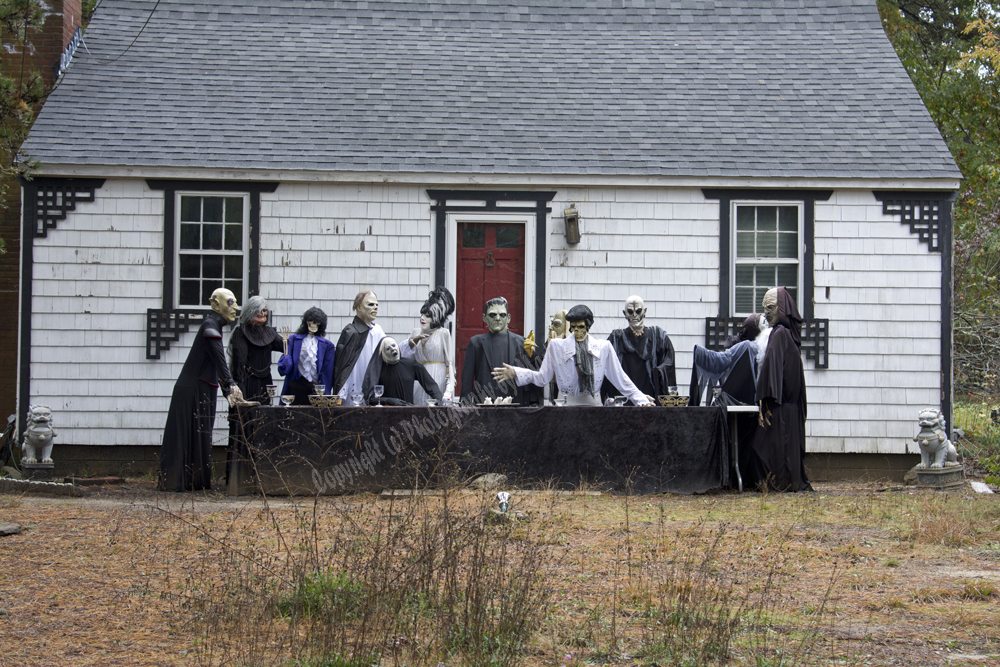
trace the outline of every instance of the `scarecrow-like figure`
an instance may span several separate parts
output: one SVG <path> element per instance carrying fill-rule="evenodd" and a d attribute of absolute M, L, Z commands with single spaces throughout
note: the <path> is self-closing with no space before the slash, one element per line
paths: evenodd
<path fill-rule="evenodd" d="M 324 394 L 331 395 L 336 355 L 333 343 L 325 337 L 328 317 L 319 307 L 311 307 L 303 314 L 300 326 L 296 333 L 289 336 L 289 328 L 282 327 L 282 335 L 286 342 L 286 352 L 279 360 L 278 372 L 286 378 L 281 391 L 281 395 L 295 395 L 293 405 L 310 405 L 309 396 L 317 393 L 315 385 L 319 384 L 324 386 Z"/>
<path fill-rule="evenodd" d="M 445 326 L 448 317 L 455 311 L 455 301 L 449 290 L 444 287 L 438 287 L 429 294 L 420 311 L 420 328 L 413 331 L 408 339 L 400 347 L 400 353 L 405 358 L 412 358 L 421 364 L 434 379 L 445 399 L 454 398 L 455 378 L 452 335 Z M 413 402 L 419 405 L 425 403 L 428 395 L 419 385 L 413 388 Z"/>
<path fill-rule="evenodd" d="M 372 358 L 367 369 L 363 385 L 363 393 L 368 404 L 403 405 L 414 405 L 414 382 L 418 383 L 431 398 L 440 402 L 443 396 L 437 383 L 424 366 L 412 358 L 402 358 L 397 342 L 392 337 L 384 337 L 380 342 L 378 352 Z M 375 385 L 382 385 L 385 391 L 381 397 L 375 397 L 374 390 Z"/>
<path fill-rule="evenodd" d="M 530 398 L 511 381 L 499 382 L 494 380 L 492 369 L 507 364 L 532 369 L 531 358 L 534 347 L 534 342 L 526 343 L 523 337 L 508 330 L 510 316 L 507 301 L 501 296 L 488 301 L 485 305 L 483 319 L 489 329 L 489 333 L 480 334 L 472 337 L 467 346 L 462 378 L 462 396 L 464 400 L 478 404 L 488 397 L 514 397 L 514 403 L 526 404 Z"/>
<path fill-rule="evenodd" d="M 629 324 L 628 328 L 614 330 L 608 338 L 626 374 L 643 394 L 656 397 L 668 393 L 668 387 L 676 387 L 675 362 L 674 349 L 670 339 L 663 329 L 652 325 L 648 326 L 644 323 L 647 308 L 640 296 L 631 296 L 626 300 L 623 312 Z M 607 382 L 601 388 L 602 399 L 617 395 Z"/>
<path fill-rule="evenodd" d="M 350 396 L 362 393 L 362 387 L 368 364 L 385 334 L 381 327 L 375 321 L 378 309 L 377 295 L 371 291 L 362 291 L 357 294 L 353 303 L 353 309 L 356 314 L 352 322 L 345 327 L 336 346 L 335 356 L 334 379 L 332 391 L 347 400 Z"/>
<path fill-rule="evenodd" d="M 745 477 L 752 484 L 766 484 L 773 489 L 781 491 L 812 491 L 804 467 L 805 443 L 805 424 L 807 413 L 806 388 L 800 349 L 802 320 L 794 300 L 784 287 L 766 291 L 762 304 L 765 316 L 773 328 L 760 366 L 756 389 L 756 397 L 760 410 L 759 425 L 752 443 L 752 452 L 755 456 Z"/>
<path fill-rule="evenodd" d="M 231 406 L 244 403 L 241 391 L 233 382 L 227 363 L 222 338 L 224 324 L 235 321 L 239 308 L 236 298 L 230 290 L 219 288 L 210 297 L 212 312 L 206 315 L 196 335 L 190 351 L 173 390 L 160 452 L 158 488 L 164 491 L 179 491 L 210 489 L 212 476 L 211 461 L 212 435 L 215 419 L 218 392 L 220 385 Z"/>
<path fill-rule="evenodd" d="M 605 377 L 637 406 L 653 406 L 652 398 L 642 393 L 626 375 L 610 343 L 589 336 L 589 331 L 593 323 L 593 313 L 586 305 L 576 305 L 566 314 L 572 337 L 552 340 L 549 344 L 543 361 L 538 371 L 519 368 L 506 364 L 493 370 L 493 376 L 496 381 L 515 381 L 518 386 L 533 384 L 542 387 L 555 377 L 560 392 L 568 393 L 567 404 L 601 406 L 599 390 Z"/>

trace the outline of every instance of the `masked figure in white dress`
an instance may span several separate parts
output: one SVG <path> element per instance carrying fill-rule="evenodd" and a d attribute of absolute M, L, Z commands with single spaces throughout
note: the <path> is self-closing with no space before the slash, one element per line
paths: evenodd
<path fill-rule="evenodd" d="M 407 340 L 400 345 L 401 357 L 412 358 L 425 368 L 437 384 L 446 400 L 454 397 L 455 373 L 452 336 L 447 326 L 447 319 L 455 310 L 455 299 L 446 287 L 438 287 L 430 293 L 421 308 L 420 328 L 413 331 Z M 415 405 L 424 405 L 428 395 L 417 382 L 414 387 L 413 401 Z"/>

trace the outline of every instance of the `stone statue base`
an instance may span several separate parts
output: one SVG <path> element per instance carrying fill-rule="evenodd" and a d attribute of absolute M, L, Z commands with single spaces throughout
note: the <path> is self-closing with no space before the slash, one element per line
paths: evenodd
<path fill-rule="evenodd" d="M 918 487 L 945 490 L 955 489 L 964 485 L 963 470 L 963 466 L 947 466 L 949 467 L 937 468 L 916 469 Z"/>
<path fill-rule="evenodd" d="M 53 479 L 54 467 L 54 463 L 26 463 L 22 461 L 21 465 L 23 478 L 26 480 L 41 481 L 50 481 Z"/>

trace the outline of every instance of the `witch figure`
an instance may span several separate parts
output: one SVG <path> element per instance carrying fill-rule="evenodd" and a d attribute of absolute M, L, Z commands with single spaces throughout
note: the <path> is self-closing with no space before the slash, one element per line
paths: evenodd
<path fill-rule="evenodd" d="M 284 340 L 275 329 L 267 324 L 269 314 L 267 302 L 262 296 L 253 296 L 248 299 L 240 313 L 239 323 L 233 331 L 229 344 L 230 362 L 230 370 L 234 381 L 241 389 L 244 399 L 263 403 L 268 403 L 267 386 L 273 384 L 271 370 L 273 352 L 285 353 Z"/>
<path fill-rule="evenodd" d="M 769 488 L 779 491 L 812 491 L 804 466 L 805 446 L 805 424 L 807 413 L 806 386 L 800 349 L 802 318 L 792 297 L 784 287 L 767 291 L 763 299 L 764 314 L 773 329 L 768 339 L 766 350 L 760 365 L 756 391 L 756 399 L 760 408 L 759 425 L 751 446 L 751 459 L 745 479 L 752 485 L 766 484 Z"/>
<path fill-rule="evenodd" d="M 402 358 L 411 358 L 423 365 L 437 384 L 444 398 L 449 399 L 454 397 L 455 377 L 452 336 L 445 324 L 455 308 L 454 298 L 446 287 L 439 287 L 430 292 L 420 311 L 420 328 L 413 331 L 408 339 L 399 346 Z M 429 395 L 417 384 L 413 390 L 413 403 L 419 405 L 424 405 Z"/>
<path fill-rule="evenodd" d="M 239 307 L 233 292 L 221 288 L 214 291 L 210 298 L 213 311 L 207 314 L 196 335 L 190 351 L 173 389 L 160 451 L 158 490 L 176 492 L 211 488 L 211 453 L 218 392 L 220 386 L 231 406 L 242 402 L 241 389 L 233 383 L 226 361 L 222 338 L 222 329 L 226 323 L 234 321 Z"/>

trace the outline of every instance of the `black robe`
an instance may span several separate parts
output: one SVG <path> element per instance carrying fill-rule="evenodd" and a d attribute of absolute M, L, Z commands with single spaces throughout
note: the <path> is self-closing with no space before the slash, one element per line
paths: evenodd
<path fill-rule="evenodd" d="M 337 394 L 346 382 L 355 366 L 366 341 L 371 328 L 360 317 L 355 316 L 353 321 L 343 329 L 336 346 L 334 360 L 334 382 L 330 394 Z"/>
<path fill-rule="evenodd" d="M 780 491 L 800 491 L 811 490 L 804 466 L 807 405 L 804 371 L 800 350 L 799 328 L 802 321 L 794 302 L 783 288 L 779 288 L 779 322 L 771 332 L 759 372 L 756 390 L 756 398 L 766 420 L 763 427 L 758 428 L 753 438 L 749 460 L 745 462 L 746 467 L 744 481 L 749 487 L 764 482 L 772 489 Z"/>
<path fill-rule="evenodd" d="M 608 338 L 625 372 L 640 391 L 654 398 L 668 393 L 668 387 L 676 385 L 675 362 L 675 353 L 671 340 L 662 328 L 655 326 L 646 326 L 642 336 L 636 337 L 630 328 L 614 330 Z M 601 387 L 602 400 L 616 396 L 620 393 L 606 378 Z"/>
<path fill-rule="evenodd" d="M 422 364 L 411 358 L 400 358 L 396 364 L 385 363 L 380 353 L 376 351 L 369 363 L 363 384 L 363 392 L 367 403 L 371 405 L 381 404 L 390 405 L 413 405 L 414 381 L 418 382 L 428 395 L 440 402 L 444 397 L 437 383 Z M 384 393 L 380 399 L 376 399 L 374 392 L 374 385 L 383 385 Z"/>
<path fill-rule="evenodd" d="M 230 339 L 230 371 L 234 382 L 240 388 L 245 400 L 258 402 L 267 406 L 272 402 L 265 388 L 273 383 L 271 372 L 272 360 L 272 352 L 283 352 L 282 338 L 274 328 L 266 325 L 248 325 L 253 327 L 248 336 L 243 324 L 234 329 Z M 228 484 L 232 472 L 235 460 L 249 460 L 249 451 L 246 444 L 253 436 L 248 432 L 250 425 L 238 419 L 239 411 L 231 406 L 229 410 L 230 438 L 227 453 L 226 479 Z"/>
<path fill-rule="evenodd" d="M 524 337 L 509 331 L 501 334 L 484 333 L 472 337 L 466 349 L 466 355 L 462 371 L 461 395 L 464 400 L 476 404 L 482 403 L 486 397 L 514 397 L 513 402 L 524 405 L 538 401 L 541 391 L 540 387 L 517 387 L 515 382 L 509 381 L 498 383 L 493 380 L 492 370 L 505 364 L 535 370 L 536 366 L 524 351 Z M 502 358 L 495 358 L 491 336 L 502 336 Z"/>
<path fill-rule="evenodd" d="M 173 390 L 160 452 L 158 489 L 165 491 L 177 491 L 210 489 L 212 476 L 211 461 L 212 438 L 219 385 L 228 397 L 233 383 L 226 361 L 221 332 L 226 320 L 215 312 L 207 314 L 197 333 L 191 349 Z"/>

